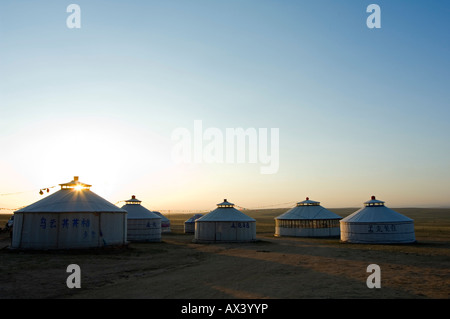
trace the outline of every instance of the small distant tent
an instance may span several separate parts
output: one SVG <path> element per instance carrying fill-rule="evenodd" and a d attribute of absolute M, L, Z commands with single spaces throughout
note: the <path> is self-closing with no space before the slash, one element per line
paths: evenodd
<path fill-rule="evenodd" d="M 195 215 L 186 220 L 184 226 L 185 233 L 195 233 L 195 221 L 199 218 L 203 216 L 203 214 L 195 214 Z"/>
<path fill-rule="evenodd" d="M 137 199 L 133 194 L 131 199 L 127 200 L 121 208 L 127 211 L 127 237 L 128 241 L 137 242 L 157 242 L 161 241 L 161 217 L 141 205 L 141 201 Z"/>
<path fill-rule="evenodd" d="M 365 202 L 364 207 L 344 218 L 340 221 L 341 235 L 341 241 L 345 242 L 354 243 L 385 244 L 396 243 L 415 243 L 414 221 L 407 217 L 385 206 L 383 201 L 377 200 L 373 195 L 370 200 Z"/>
<path fill-rule="evenodd" d="M 80 182 L 77 175 L 71 182 L 60 184 L 61 189 L 53 194 L 30 205 L 14 212 L 14 224 L 11 248 L 22 249 L 64 249 L 87 248 L 122 245 L 127 243 L 126 212 L 101 197 L 90 190 L 91 185 Z"/>
<path fill-rule="evenodd" d="M 275 236 L 318 237 L 339 237 L 340 232 L 339 221 L 342 217 L 321 206 L 319 202 L 310 200 L 307 196 L 305 201 L 298 202 L 296 206 L 292 208 L 283 214 L 275 218 Z"/>
<path fill-rule="evenodd" d="M 171 231 L 171 223 L 169 219 L 161 213 L 157 211 L 151 211 L 161 217 L 161 232 L 164 233 L 170 233 Z"/>
<path fill-rule="evenodd" d="M 195 225 L 195 235 L 194 242 L 208 242 L 212 243 L 217 242 L 247 242 L 256 240 L 256 220 L 246 215 L 240 211 L 234 208 L 234 204 L 229 202 L 225 199 L 222 203 L 218 204 L 216 209 L 196 220 Z"/>

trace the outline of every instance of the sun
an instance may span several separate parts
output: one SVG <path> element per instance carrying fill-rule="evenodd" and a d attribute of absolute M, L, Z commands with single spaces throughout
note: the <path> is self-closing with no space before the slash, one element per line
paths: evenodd
<path fill-rule="evenodd" d="M 75 190 L 80 191 L 84 188 L 83 187 L 82 185 L 76 185 L 74 188 Z"/>

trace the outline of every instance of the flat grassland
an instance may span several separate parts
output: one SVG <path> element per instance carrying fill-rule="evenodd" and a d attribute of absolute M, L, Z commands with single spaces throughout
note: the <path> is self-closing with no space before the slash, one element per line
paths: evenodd
<path fill-rule="evenodd" d="M 13 251 L 7 248 L 10 242 L 8 233 L 0 233 L 0 299 L 42 298 L 114 298 L 191 299 L 247 299 L 286 299 L 319 298 L 345 299 L 352 298 L 387 299 L 399 298 L 408 299 L 450 299 L 450 209 L 393 208 L 414 220 L 417 243 L 404 245 L 375 245 L 342 243 L 338 238 L 312 238 L 274 237 L 274 218 L 287 210 L 285 209 L 247 210 L 243 212 L 257 220 L 257 242 L 247 243 L 196 244 L 192 242 L 194 234 L 184 234 L 184 222 L 192 215 L 186 214 L 174 214 L 166 215 L 171 221 L 172 233 L 163 233 L 161 243 L 130 243 L 127 247 L 118 248 L 66 251 Z M 69 289 L 65 282 L 69 275 L 66 271 L 68 264 L 78 264 L 81 269 L 81 289 Z M 378 264 L 381 269 L 381 288 L 368 289 L 366 282 L 369 274 L 366 267 L 371 264 Z M 358 208 L 330 209 L 344 218 Z M 8 215 L 0 215 L 0 227 L 5 225 Z"/>

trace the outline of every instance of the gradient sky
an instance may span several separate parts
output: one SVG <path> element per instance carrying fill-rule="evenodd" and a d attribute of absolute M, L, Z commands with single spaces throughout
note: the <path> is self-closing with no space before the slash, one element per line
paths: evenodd
<path fill-rule="evenodd" d="M 251 0 L 107 1 L 93 0 L 49 1 L 1 0 L 0 8 L 0 208 L 15 208 L 30 204 L 41 198 L 39 189 L 70 181 L 76 174 L 98 194 L 113 203 L 130 198 L 133 193 L 151 210 L 212 209 L 225 198 L 240 206 L 250 208 L 301 201 L 307 196 L 327 207 L 359 207 L 374 194 L 392 207 L 450 206 L 450 26 L 450 1 L 330 1 Z M 180 126 L 193 131 L 194 120 L 201 120 L 204 128 L 278 128 L 280 133 L 280 165 L 277 174 L 260 175 L 260 164 L 176 164 L 171 160 L 172 132 Z M 66 27 L 67 7 L 71 2 L 81 6 L 81 29 L 70 29 Z M 366 7 L 372 3 L 381 6 L 381 29 L 368 29 Z"/>

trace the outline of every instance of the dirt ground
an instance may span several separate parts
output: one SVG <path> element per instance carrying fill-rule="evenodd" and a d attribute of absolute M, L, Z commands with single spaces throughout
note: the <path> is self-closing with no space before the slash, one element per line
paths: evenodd
<path fill-rule="evenodd" d="M 363 245 L 343 243 L 336 239 L 288 238 L 275 238 L 272 233 L 258 233 L 258 242 L 247 243 L 196 244 L 192 242 L 194 235 L 181 233 L 163 234 L 161 243 L 131 243 L 127 247 L 76 251 L 49 251 L 45 252 L 13 251 L 7 248 L 10 242 L 7 233 L 0 234 L 0 289 L 0 299 L 38 299 L 47 298 L 116 299 L 141 298 L 164 299 L 220 299 L 249 298 L 253 299 L 346 298 L 376 298 L 389 299 L 394 298 L 415 299 L 419 298 L 450 299 L 450 242 L 418 239 L 418 243 L 407 245 Z M 81 288 L 69 289 L 65 283 L 70 274 L 66 271 L 69 264 L 78 264 L 81 269 Z M 381 270 L 381 288 L 368 288 L 366 281 L 369 275 L 366 267 L 371 264 L 378 264 Z"/>

